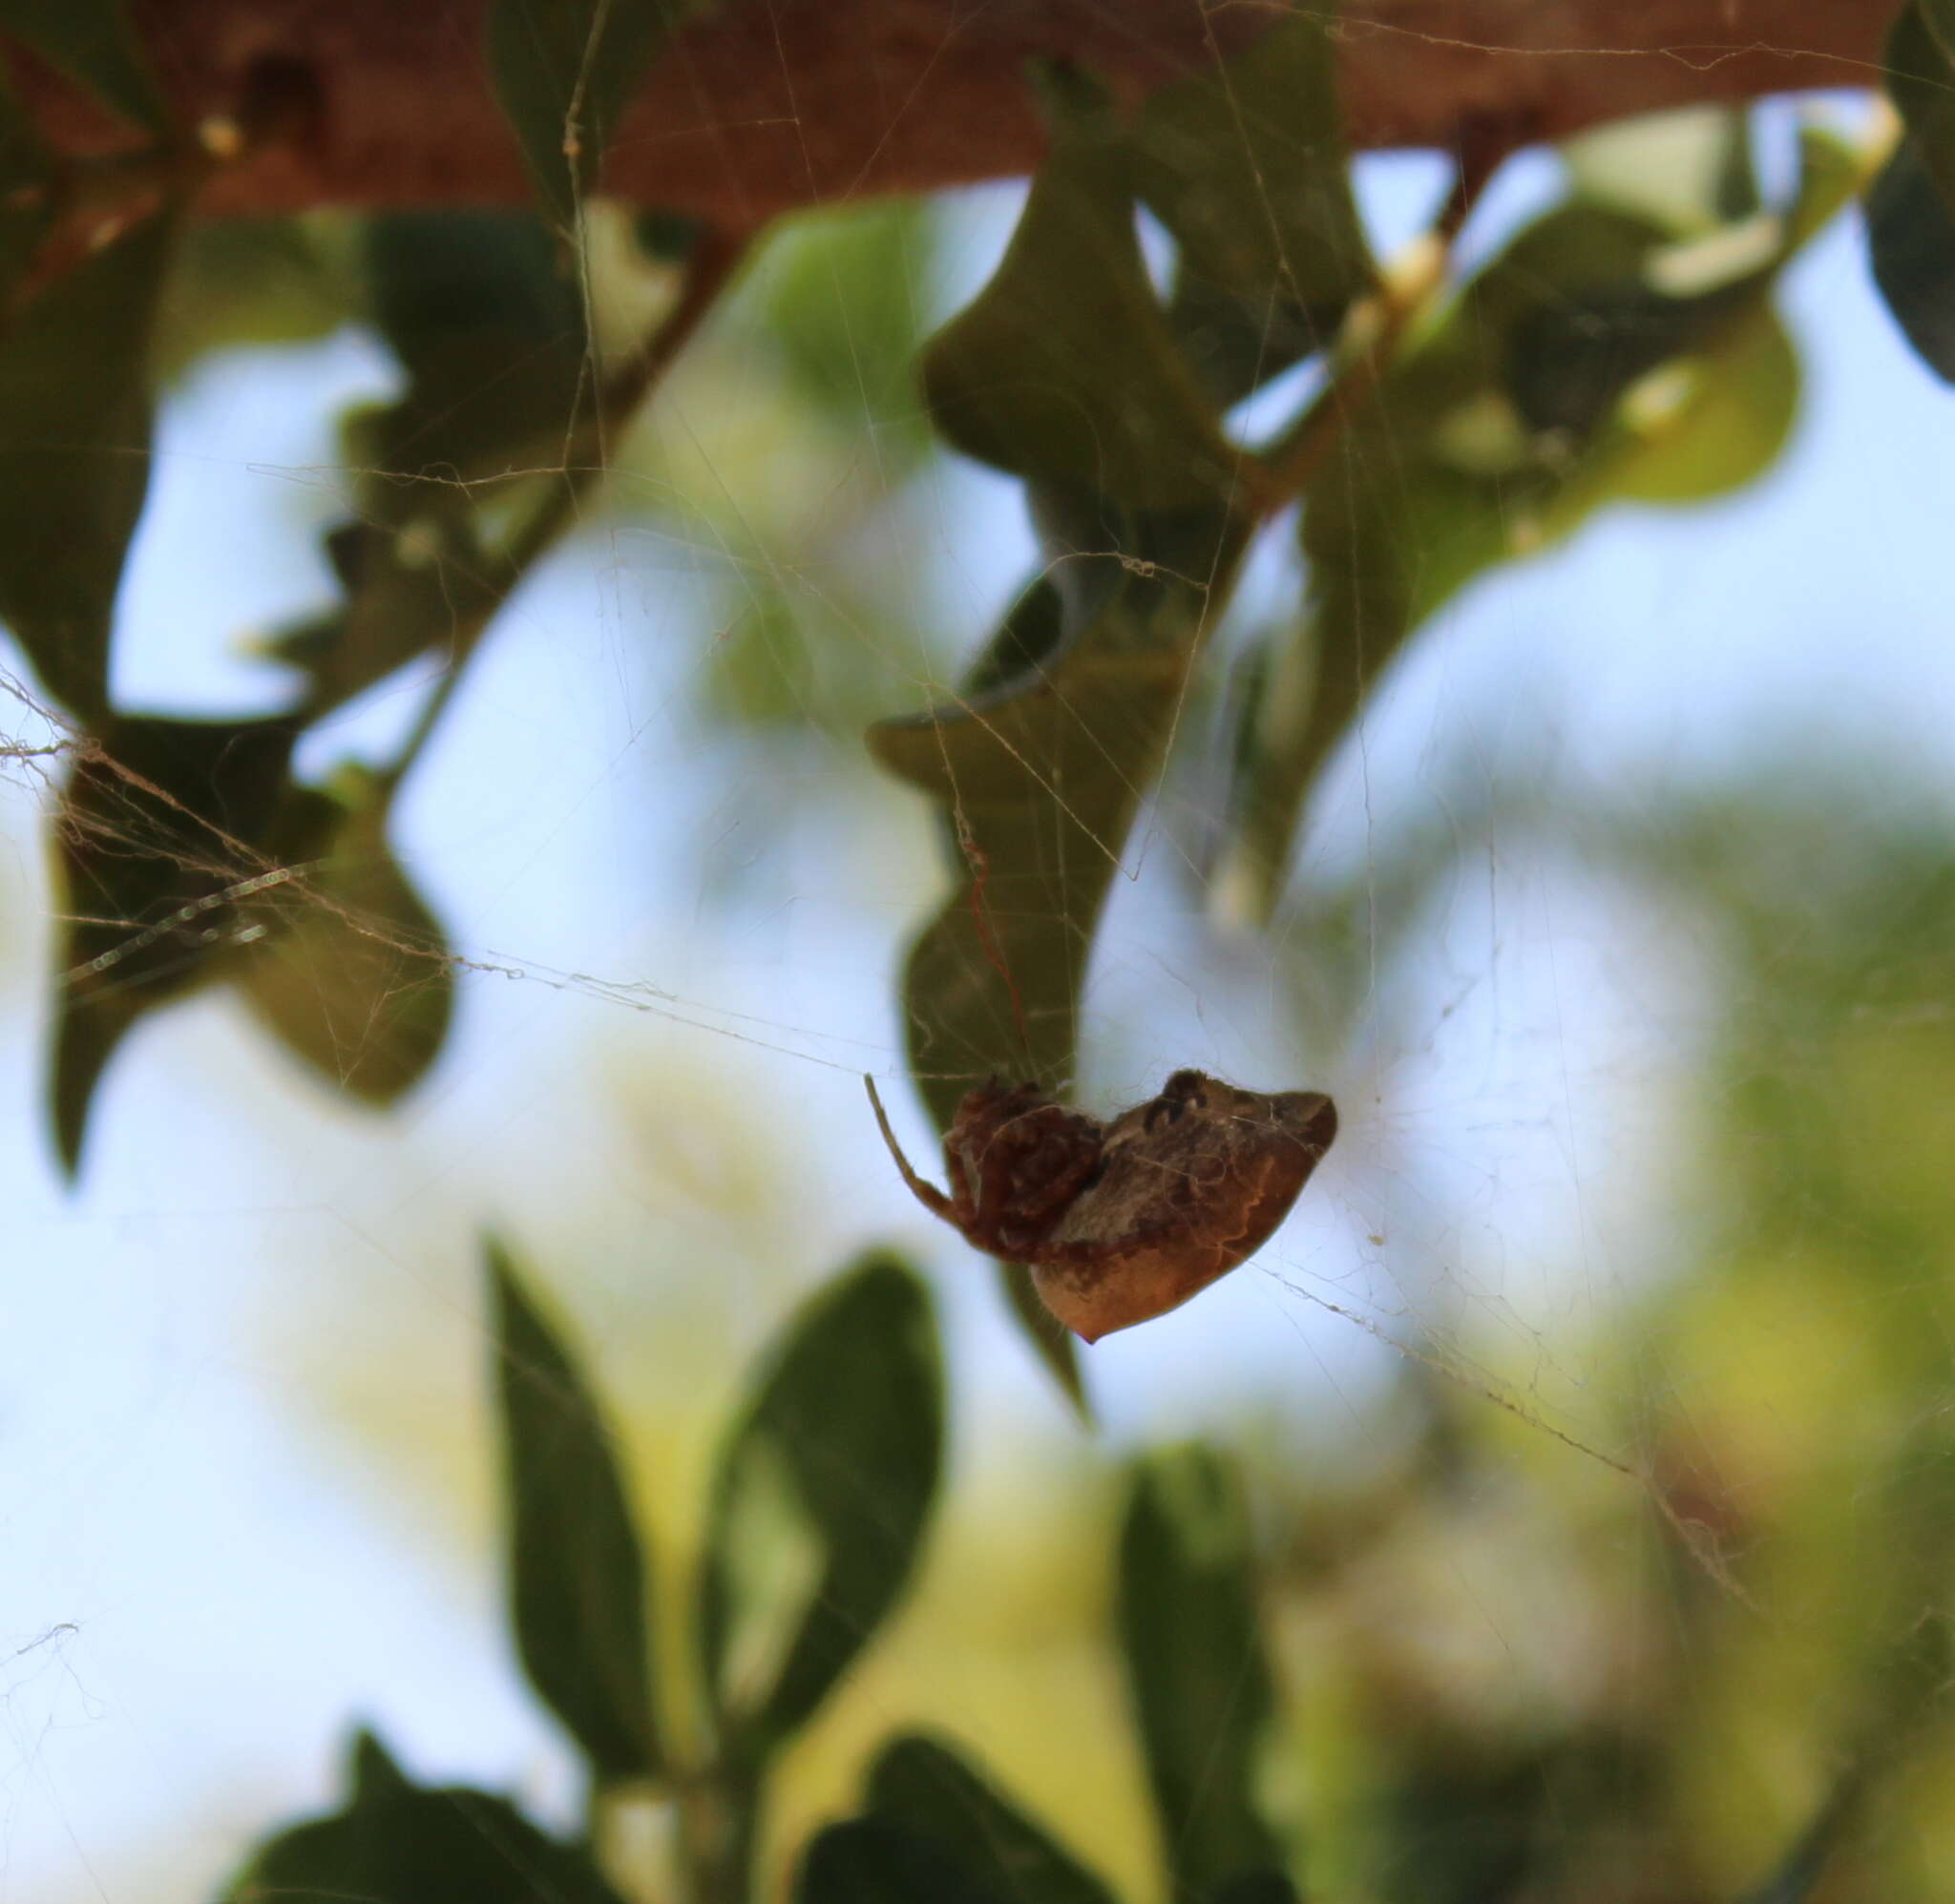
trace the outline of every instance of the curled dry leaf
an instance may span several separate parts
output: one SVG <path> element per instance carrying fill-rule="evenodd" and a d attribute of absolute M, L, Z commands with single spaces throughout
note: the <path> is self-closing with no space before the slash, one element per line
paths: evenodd
<path fill-rule="evenodd" d="M 948 1195 L 914 1172 L 891 1130 L 872 1079 L 865 1079 L 883 1137 L 912 1194 L 977 1247 L 1030 1267 L 1041 1298 L 1058 1319 L 1088 1342 L 1174 1308 L 1251 1256 L 1280 1224 L 1336 1133 L 1336 1114 L 1330 1098 L 1318 1092 L 1257 1093 L 1186 1069 L 1170 1076 L 1160 1095 L 1104 1122 L 1027 1084 L 1006 1085 L 996 1079 L 966 1094 L 944 1140 Z"/>

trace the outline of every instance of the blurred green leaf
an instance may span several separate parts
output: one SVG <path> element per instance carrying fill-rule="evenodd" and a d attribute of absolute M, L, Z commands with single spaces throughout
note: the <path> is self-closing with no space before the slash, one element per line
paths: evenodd
<path fill-rule="evenodd" d="M 675 264 L 684 262 L 694 252 L 704 229 L 702 220 L 696 217 L 662 208 L 639 210 L 631 218 L 631 228 L 635 243 L 645 259 L 659 264 Z"/>
<path fill-rule="evenodd" d="M 1240 457 L 1222 436 L 1209 401 L 1173 337 L 1147 276 L 1136 235 L 1130 158 L 1111 112 L 1083 79 L 1061 68 L 1046 75 L 1052 141 L 1001 263 L 975 302 L 934 337 L 922 356 L 922 381 L 934 418 L 948 442 L 969 456 L 1040 482 L 1079 486 L 1140 510 L 1177 510 L 1210 502 L 1234 489 Z"/>
<path fill-rule="evenodd" d="M 1947 1616 L 1935 1612 L 1918 1616 L 1878 1664 L 1868 1685 L 1866 1706 L 1843 1765 L 1813 1817 L 1776 1870 L 1746 1897 L 1745 1904 L 1803 1904 L 1821 1895 L 1820 1882 L 1863 1824 L 1867 1807 L 1881 1780 L 1903 1756 L 1921 1744 L 1921 1734 L 1932 1724 L 1945 1725 L 1955 1709 L 1955 1658 Z"/>
<path fill-rule="evenodd" d="M 795 1904 L 1011 1904 L 1010 1894 L 997 1894 L 935 1850 L 887 1823 L 876 1820 L 856 1820 L 826 1828 L 809 1842 L 801 1861 L 792 1894 Z"/>
<path fill-rule="evenodd" d="M 1919 160 L 1939 188 L 1955 215 L 1955 49 L 1944 44 L 1921 0 L 1907 0 L 1890 28 L 1883 51 L 1882 71 L 1889 94 L 1902 117 Z"/>
<path fill-rule="evenodd" d="M 503 1798 L 465 1788 L 425 1788 L 411 1784 L 370 1733 L 361 1733 L 353 1746 L 351 1797 L 341 1812 L 289 1828 L 263 1844 L 223 1894 L 225 1904 L 623 1904 L 581 1850 L 546 1836 Z"/>
<path fill-rule="evenodd" d="M 122 0 L 0 0 L 0 34 L 18 38 L 42 58 L 91 92 L 113 112 L 162 139 L 170 133 L 169 115 L 141 49 L 134 36 Z"/>
<path fill-rule="evenodd" d="M 1868 194 L 1865 220 L 1872 276 L 1897 324 L 1926 366 L 1944 381 L 1955 382 L 1955 34 L 1923 0 L 1909 0 L 1889 31 L 1884 58 L 1888 89 L 1904 120 L 1906 131 Z"/>
<path fill-rule="evenodd" d="M 1904 137 L 1870 190 L 1864 210 L 1871 274 L 1895 322 L 1925 366 L 1944 382 L 1955 383 L 1955 213 L 1927 169 L 1916 139 Z"/>
<path fill-rule="evenodd" d="M 1638 115 L 1603 124 L 1565 143 L 1561 154 L 1576 197 L 1650 220 L 1677 236 L 1699 234 L 1753 216 L 1762 205 L 1751 153 L 1749 112 L 1743 107 L 1703 105 Z"/>
<path fill-rule="evenodd" d="M 1113 1894 L 1031 1820 L 1000 1795 L 950 1746 L 921 1735 L 907 1735 L 891 1742 L 878 1756 L 870 1777 L 868 1798 L 872 1817 L 943 1854 L 946 1862 L 999 1898 L 1024 1904 L 1113 1904 Z"/>
<path fill-rule="evenodd" d="M 1217 1904 L 1298 1904 L 1299 1894 L 1294 1884 L 1287 1875 L 1277 1870 L 1247 1873 L 1224 1885 L 1217 1894 Z"/>
<path fill-rule="evenodd" d="M 886 480 L 895 481 L 927 451 L 930 442 L 926 414 L 916 400 L 912 378 L 921 344 L 920 321 L 935 253 L 934 214 L 920 203 L 893 201 L 799 219 L 770 245 L 764 264 L 766 336 L 783 358 L 795 389 L 853 438 L 868 429 Z"/>
<path fill-rule="evenodd" d="M 886 768 L 939 801 L 956 882 L 942 908 L 917 937 L 906 961 L 903 994 L 910 1068 L 938 1130 L 946 1129 L 965 1090 L 995 1073 L 1063 1092 L 1073 1079 L 1080 994 L 1097 925 L 1141 801 L 1158 777 L 1212 594 L 1222 596 L 1242 542 L 1240 527 L 1215 512 L 1131 519 L 1111 509 L 1089 513 L 1065 539 L 1093 552 L 1063 563 L 1063 582 L 1040 582 L 1020 598 L 956 701 L 925 715 L 879 722 L 869 731 L 870 749 Z M 1005 1267 L 1007 1292 L 1027 1336 L 1081 1409 L 1084 1401 L 1072 1339 L 1046 1315 L 1022 1269 Z"/>
<path fill-rule="evenodd" d="M 1246 1875 L 1282 1867 L 1284 1851 L 1258 1810 L 1255 1793 L 1257 1762 L 1276 1697 L 1258 1621 L 1250 1528 L 1239 1477 L 1219 1453 L 1194 1444 L 1153 1455 L 1135 1474 L 1120 1546 L 1118 1629 L 1161 1830 L 1178 1897 L 1208 1904 Z"/>
<path fill-rule="evenodd" d="M 894 1257 L 872 1253 L 806 1305 L 771 1353 L 720 1455 L 711 1493 L 698 1599 L 698 1644 L 707 1692 L 725 1751 L 756 1764 L 810 1717 L 893 1609 L 914 1571 L 939 1478 L 943 1433 L 942 1372 L 930 1301 L 914 1272 Z"/>
<path fill-rule="evenodd" d="M 32 260 L 53 222 L 58 180 L 58 166 L 32 119 L 26 115 L 0 67 L 0 311 L 11 310 Z"/>
<path fill-rule="evenodd" d="M 512 1625 L 526 1676 L 584 1753 L 599 1782 L 654 1777 L 664 1762 L 655 1717 L 647 1631 L 650 1589 L 646 1565 L 614 1454 L 612 1433 L 577 1363 L 533 1305 L 506 1250 L 491 1241 L 486 1256 L 497 1324 L 494 1350 L 504 1449 Z"/>
<path fill-rule="evenodd" d="M 1851 193 L 1852 159 L 1835 139 L 1810 131 L 1803 136 L 1800 194 L 1780 218 L 1750 220 L 1681 246 L 1649 220 L 1576 199 L 1551 210 L 1521 232 L 1433 328 L 1417 338 L 1340 439 L 1306 495 L 1301 532 L 1312 593 L 1305 623 L 1271 662 L 1245 738 L 1236 809 L 1237 888 L 1265 917 L 1278 897 L 1306 793 L 1375 683 L 1425 618 L 1483 571 L 1567 535 L 1597 509 L 1617 500 L 1697 501 L 1757 476 L 1788 438 L 1797 393 L 1796 363 L 1767 302 L 1779 269 Z"/>
<path fill-rule="evenodd" d="M 1549 539 L 1573 530 L 1594 510 L 1616 500 L 1678 506 L 1726 494 L 1764 474 L 1783 451 L 1797 418 L 1802 380 L 1797 350 L 1784 326 L 1770 307 L 1758 303 L 1667 377 L 1650 381 L 1639 397 L 1605 423 L 1590 450 L 1545 504 L 1540 521 Z"/>
<path fill-rule="evenodd" d="M 179 229 L 175 215 L 158 215 L 75 264 L 35 296 L 0 334 L 0 491 L 9 500 L 0 527 L 0 613 L 49 691 L 93 732 L 107 719 L 107 674 L 113 613 L 127 550 L 142 508 L 149 475 L 151 428 L 150 345 L 158 300 Z"/>
<path fill-rule="evenodd" d="M 356 768 L 335 797 L 317 795 L 317 865 L 285 890 L 290 898 L 238 958 L 236 975 L 250 1004 L 286 1047 L 335 1086 L 374 1104 L 388 1104 L 416 1084 L 438 1057 L 452 1013 L 455 979 L 445 934 L 388 848 L 386 790 Z"/>
<path fill-rule="evenodd" d="M 598 184 L 604 156 L 622 114 L 676 24 L 699 8 L 683 0 L 556 0 L 538 7 L 528 0 L 491 0 L 486 25 L 488 64 L 498 101 L 518 140 L 539 194 L 557 226 L 567 233 L 576 227 L 579 200 Z"/>
<path fill-rule="evenodd" d="M 966 1089 L 995 1073 L 1062 1090 L 1072 1081 L 1079 992 L 1094 930 L 1138 806 L 1156 777 L 1210 597 L 1241 549 L 1240 527 L 1212 513 L 1124 520 L 1110 509 L 1096 516 L 1100 541 L 1081 540 L 1062 585 L 1037 585 L 1016 606 L 957 698 L 924 715 L 879 722 L 868 735 L 872 752 L 888 770 L 941 802 L 959 883 L 912 951 L 904 985 L 912 1069 L 941 1129 Z"/>
<path fill-rule="evenodd" d="M 1282 21 L 1223 68 L 1161 89 L 1150 96 L 1129 134 L 1137 190 L 1182 248 L 1168 321 L 1212 394 L 1231 404 L 1331 339 L 1350 303 L 1371 287 L 1375 271 L 1351 193 L 1327 15 L 1297 13 Z"/>
<path fill-rule="evenodd" d="M 196 220 L 188 224 L 165 283 L 157 321 L 154 360 L 159 378 L 179 377 L 200 356 L 229 348 L 290 344 L 322 338 L 362 315 L 352 220 L 327 215 Z"/>
<path fill-rule="evenodd" d="M 95 1087 L 121 1036 L 147 1012 L 215 978 L 240 929 L 241 916 L 277 872 L 280 836 L 294 792 L 287 774 L 296 730 L 290 722 L 183 722 L 153 717 L 121 717 L 109 723 L 96 747 L 78 756 L 56 822 L 57 913 L 67 924 L 58 947 L 51 1102 L 57 1150 L 69 1173 L 77 1169 Z"/>
<path fill-rule="evenodd" d="M 435 488 L 508 475 L 513 464 L 557 468 L 575 448 L 593 404 L 587 327 L 577 278 L 538 219 L 528 213 L 443 211 L 386 214 L 368 222 L 367 260 L 375 323 L 409 381 L 396 402 L 364 417 L 354 435 L 372 467 L 393 479 L 411 477 Z"/>
<path fill-rule="evenodd" d="M 1062 1090 L 1072 1080 L 1079 990 L 1095 928 L 1140 800 L 1158 771 L 1201 617 L 1202 597 L 1170 578 L 1128 575 L 1049 669 L 911 719 L 882 722 L 870 731 L 871 748 L 884 766 L 944 804 L 960 874 L 954 892 L 912 950 L 903 984 L 911 1063 L 940 1129 L 966 1090 L 994 1073 Z"/>
<path fill-rule="evenodd" d="M 428 650 L 467 646 L 496 610 L 513 579 L 490 532 L 516 482 L 541 483 L 599 453 L 593 424 L 596 401 L 581 300 L 544 227 L 530 214 L 447 212 L 389 214 L 368 221 L 365 253 L 375 324 L 401 365 L 408 386 L 395 401 L 356 411 L 345 423 L 346 458 L 355 471 L 355 519 L 334 528 L 326 540 L 346 598 L 341 607 L 278 632 L 263 651 L 310 675 L 307 718 L 333 710 Z"/>

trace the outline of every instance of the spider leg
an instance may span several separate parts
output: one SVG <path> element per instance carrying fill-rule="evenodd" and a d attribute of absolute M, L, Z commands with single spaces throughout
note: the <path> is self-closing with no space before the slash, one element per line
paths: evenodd
<path fill-rule="evenodd" d="M 935 1215 L 955 1224 L 958 1222 L 951 1199 L 917 1174 L 903 1152 L 889 1122 L 872 1077 L 865 1074 L 864 1080 L 882 1138 L 907 1186 L 917 1200 Z"/>

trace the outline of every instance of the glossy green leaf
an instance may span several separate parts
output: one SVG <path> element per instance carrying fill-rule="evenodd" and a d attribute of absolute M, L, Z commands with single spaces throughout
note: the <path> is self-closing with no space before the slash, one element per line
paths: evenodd
<path fill-rule="evenodd" d="M 767 1361 L 719 1457 L 712 1489 L 697 1605 L 699 1651 L 708 1698 L 726 1751 L 756 1764 L 810 1717 L 893 1610 L 915 1568 L 940 1475 L 943 1434 L 942 1372 L 930 1300 L 916 1275 L 894 1257 L 874 1253 L 822 1291 L 793 1319 Z"/>
<path fill-rule="evenodd" d="M 9 500 L 0 520 L 0 613 L 49 691 L 92 730 L 106 719 L 108 658 L 113 613 L 124 561 L 147 492 L 152 420 L 149 358 L 153 321 L 179 224 L 174 217 L 152 218 L 53 281 L 0 334 L 0 491 Z"/>
<path fill-rule="evenodd" d="M 324 811 L 316 860 L 295 882 L 258 939 L 241 952 L 234 971 L 251 1006 L 288 1049 L 337 1088 L 374 1104 L 389 1103 L 418 1082 L 438 1056 L 452 1015 L 455 973 L 442 929 L 390 853 L 386 837 L 387 809 L 382 788 L 356 771 L 335 798 L 316 796 Z"/>
<path fill-rule="evenodd" d="M 120 0 L 0 0 L 0 35 L 20 39 L 44 60 L 85 87 L 112 111 L 160 138 L 169 135 L 169 115 Z"/>
<path fill-rule="evenodd" d="M 1210 403 L 1175 341 L 1146 274 L 1136 233 L 1130 158 L 1112 114 L 1077 76 L 1062 71 L 1048 76 L 1052 143 L 999 267 L 973 303 L 933 338 L 922 358 L 923 387 L 939 430 L 961 452 L 1026 478 L 1091 491 L 1137 510 L 1176 510 L 1209 503 L 1232 492 L 1240 458 L 1220 433 Z"/>
<path fill-rule="evenodd" d="M 575 229 L 579 202 L 598 183 L 604 155 L 622 114 L 676 23 L 695 9 L 679 0 L 556 0 L 538 7 L 530 0 L 490 0 L 486 24 L 488 64 L 498 102 L 518 140 L 543 202 L 560 230 Z"/>
<path fill-rule="evenodd" d="M 872 1817 L 943 1854 L 945 1861 L 998 1896 L 1023 1904 L 1114 1904 L 1113 1894 L 1026 1815 L 999 1793 L 957 1753 L 944 1743 L 917 1734 L 893 1740 L 878 1756 L 870 1777 L 868 1798 Z"/>
<path fill-rule="evenodd" d="M 600 1782 L 656 1776 L 662 1764 L 651 1680 L 648 1570 L 602 1412 L 573 1354 L 536 1308 L 505 1249 L 491 1242 L 487 1261 L 495 1321 L 494 1358 L 503 1441 L 512 1627 L 524 1671 L 538 1694 L 569 1731 Z"/>
<path fill-rule="evenodd" d="M 809 1842 L 791 1892 L 795 1904 L 1011 1904 L 1010 1894 L 996 1893 L 934 1849 L 883 1821 L 864 1819 L 830 1826 Z"/>
<path fill-rule="evenodd" d="M 1292 14 L 1221 68 L 1163 88 L 1150 96 L 1129 134 L 1136 188 L 1182 248 L 1169 322 L 1209 390 L 1226 405 L 1329 342 L 1351 303 L 1371 288 L 1375 271 L 1353 199 L 1337 99 L 1329 14 Z"/>
<path fill-rule="evenodd" d="M 216 978 L 254 911 L 280 882 L 280 835 L 294 792 L 287 774 L 296 729 L 286 722 L 188 722 L 126 716 L 108 724 L 96 748 L 78 757 L 56 823 L 57 913 L 67 923 L 59 945 L 51 1095 L 56 1147 L 68 1171 L 77 1168 L 95 1087 L 120 1038 L 146 1013 Z"/>
<path fill-rule="evenodd" d="M 546 1835 L 501 1797 L 464 1788 L 425 1788 L 410 1782 L 371 1734 L 363 1732 L 353 1745 L 351 1796 L 341 1811 L 286 1829 L 261 1847 L 223 1894 L 224 1904 L 622 1904 L 582 1850 Z"/>
<path fill-rule="evenodd" d="M 1206 1904 L 1247 1874 L 1282 1867 L 1283 1849 L 1257 1809 L 1255 1786 L 1259 1754 L 1274 1710 L 1274 1687 L 1258 1622 L 1250 1527 L 1239 1477 L 1218 1453 L 1189 1445 L 1150 1457 L 1136 1472 L 1120 1544 L 1118 1630 L 1162 1836 L 1179 1896 Z"/>

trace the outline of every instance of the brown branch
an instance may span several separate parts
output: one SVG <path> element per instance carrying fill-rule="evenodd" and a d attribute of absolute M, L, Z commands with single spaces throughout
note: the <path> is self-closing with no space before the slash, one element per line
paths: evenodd
<path fill-rule="evenodd" d="M 1041 134 L 1022 74 L 1033 54 L 1076 57 L 1135 95 L 1251 41 L 1283 11 L 1281 0 L 722 0 L 669 48 L 620 131 L 606 179 L 620 196 L 749 227 L 787 208 L 871 194 L 946 187 L 1027 171 L 1040 157 Z M 1490 121 L 1527 125 L 1546 139 L 1636 111 L 1810 88 L 1870 86 L 1897 0 L 1347 0 L 1337 31 L 1349 128 L 1357 146 L 1457 146 L 1462 129 Z M 483 0 L 134 0 L 133 11 L 168 91 L 190 119 L 238 115 L 248 99 L 281 98 L 283 136 L 218 178 L 204 196 L 210 210 L 263 213 L 309 207 L 522 202 L 529 192 L 517 153 L 493 103 L 480 52 Z M 112 147 L 118 135 L 56 77 L 21 59 L 22 90 L 55 143 L 77 154 Z"/>

